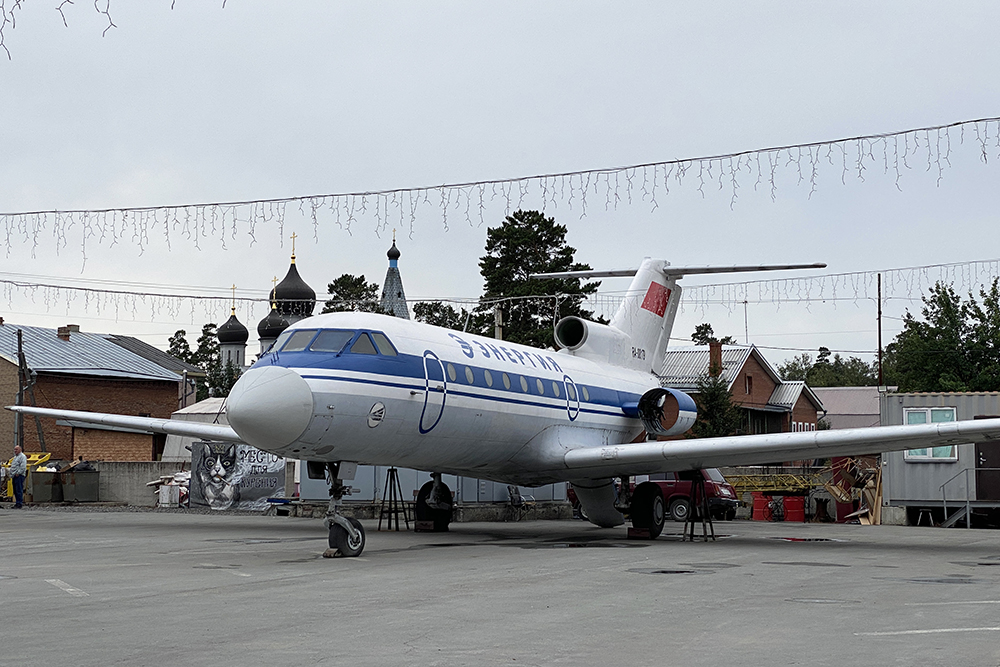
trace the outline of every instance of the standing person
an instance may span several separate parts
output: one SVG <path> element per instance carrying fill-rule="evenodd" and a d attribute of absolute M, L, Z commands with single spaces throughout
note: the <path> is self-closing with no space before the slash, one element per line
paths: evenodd
<path fill-rule="evenodd" d="M 24 484 L 27 471 L 27 461 L 26 457 L 23 453 L 20 446 L 14 446 L 14 456 L 11 463 L 10 472 L 12 477 L 15 502 L 14 508 L 22 508 L 23 504 Z"/>

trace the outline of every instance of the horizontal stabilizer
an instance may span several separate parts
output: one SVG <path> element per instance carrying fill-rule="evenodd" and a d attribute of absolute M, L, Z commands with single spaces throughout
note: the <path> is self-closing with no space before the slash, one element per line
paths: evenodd
<path fill-rule="evenodd" d="M 41 408 L 25 406 L 7 406 L 8 410 L 36 416 L 53 418 L 99 425 L 132 429 L 148 432 L 230 442 L 244 442 L 229 425 L 201 423 L 179 420 L 132 416 L 90 412 Z"/>
<path fill-rule="evenodd" d="M 676 267 L 665 264 L 659 270 L 663 275 L 673 277 L 680 277 L 691 275 L 770 271 L 804 269 L 817 269 L 826 268 L 827 264 L 823 263 L 774 265 L 718 266 L 700 266 Z M 634 276 L 639 269 L 622 269 L 618 270 L 590 270 L 532 274 L 528 277 L 534 279 L 554 279 L 577 278 L 583 279 Z"/>
<path fill-rule="evenodd" d="M 582 478 L 593 478 L 729 466 L 766 464 L 775 462 L 868 454 L 920 448 L 947 446 L 1000 439 L 1000 419 L 985 419 L 920 425 L 911 425 L 722 437 L 650 442 L 574 449 L 564 455 L 565 468 L 578 474 Z"/>

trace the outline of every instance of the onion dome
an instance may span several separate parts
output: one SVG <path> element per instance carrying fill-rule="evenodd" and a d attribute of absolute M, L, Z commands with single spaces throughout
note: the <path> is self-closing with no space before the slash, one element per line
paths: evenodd
<path fill-rule="evenodd" d="M 315 308 L 316 302 L 316 293 L 309 285 L 302 280 L 296 268 L 294 254 L 291 264 L 287 273 L 283 280 L 274 287 L 271 293 L 271 300 L 280 315 L 286 318 L 292 317 L 296 320 L 310 316 Z"/>
<path fill-rule="evenodd" d="M 275 339 L 289 326 L 289 322 L 278 312 L 276 305 L 273 305 L 271 310 L 267 316 L 261 320 L 257 327 L 259 338 L 268 340 Z"/>
<path fill-rule="evenodd" d="M 249 337 L 248 329 L 238 320 L 235 313 L 235 308 L 229 319 L 217 329 L 217 337 L 220 344 L 245 344 Z"/>
<path fill-rule="evenodd" d="M 395 239 L 394 238 L 392 246 L 387 253 L 388 260 L 398 260 L 401 254 L 397 247 L 395 243 Z"/>

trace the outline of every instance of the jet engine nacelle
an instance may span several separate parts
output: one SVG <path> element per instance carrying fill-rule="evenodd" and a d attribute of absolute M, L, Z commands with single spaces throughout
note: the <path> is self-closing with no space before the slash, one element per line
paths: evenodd
<path fill-rule="evenodd" d="M 697 408 L 693 399 L 684 392 L 669 388 L 655 388 L 644 393 L 640 399 L 637 406 L 638 416 L 648 434 L 659 436 L 669 436 L 682 434 L 690 429 L 695 423 L 697 416 Z"/>
<path fill-rule="evenodd" d="M 554 329 L 554 337 L 558 346 L 571 351 L 574 355 L 600 362 L 622 365 L 631 346 L 629 336 L 615 327 L 585 320 L 575 316 L 567 316 L 558 321 Z"/>

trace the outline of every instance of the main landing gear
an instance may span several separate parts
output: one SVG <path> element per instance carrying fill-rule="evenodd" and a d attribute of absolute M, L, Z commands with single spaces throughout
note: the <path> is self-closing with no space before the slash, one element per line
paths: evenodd
<path fill-rule="evenodd" d="M 633 529 L 629 531 L 629 538 L 650 539 L 656 539 L 662 532 L 667 514 L 663 495 L 659 486 L 651 482 L 643 482 L 636 486 L 632 492 L 629 504 L 629 512 Z M 622 489 L 627 489 L 629 485 L 627 478 L 623 480 Z"/>
<path fill-rule="evenodd" d="M 359 520 L 340 515 L 337 510 L 344 495 L 350 494 L 350 487 L 344 485 L 343 481 L 353 479 L 356 471 L 356 464 L 347 462 L 332 462 L 327 464 L 330 481 L 330 501 L 324 524 L 329 531 L 329 549 L 324 553 L 324 557 L 355 557 L 360 555 L 364 548 L 366 539 L 364 529 Z"/>
<path fill-rule="evenodd" d="M 442 481 L 440 473 L 431 473 L 432 480 L 424 484 L 419 491 L 415 503 L 415 531 L 447 532 L 453 515 L 453 500 L 450 488 Z"/>

